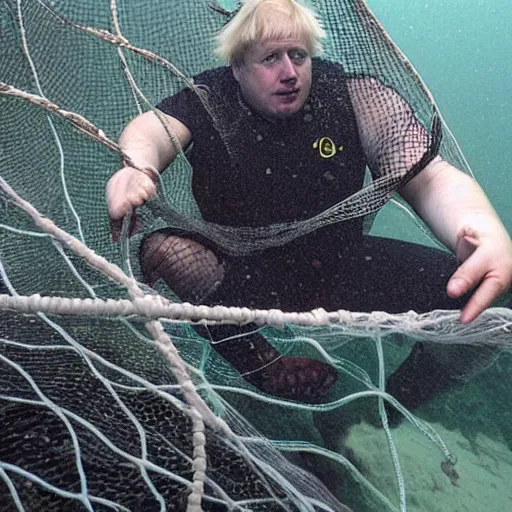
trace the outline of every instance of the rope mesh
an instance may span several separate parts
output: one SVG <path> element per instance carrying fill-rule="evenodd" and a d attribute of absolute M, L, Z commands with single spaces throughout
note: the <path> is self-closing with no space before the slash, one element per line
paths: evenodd
<path fill-rule="evenodd" d="M 321 303 L 296 309 L 256 303 L 205 305 L 182 303 L 161 279 L 151 289 L 144 281 L 138 253 L 146 235 L 163 228 L 177 229 L 208 241 L 230 257 L 257 257 L 263 250 L 279 248 L 320 230 L 374 214 L 389 202 L 396 189 L 438 154 L 465 171 L 470 171 L 425 85 L 361 0 L 318 0 L 311 2 L 324 21 L 328 36 L 324 58 L 344 66 L 356 111 L 369 94 L 382 110 L 386 104 L 396 117 L 397 131 L 412 125 L 407 141 L 397 140 L 391 154 L 379 153 L 368 164 L 375 178 L 363 188 L 307 218 L 254 226 L 221 224 L 204 218 L 192 192 L 192 168 L 188 152 L 182 152 L 160 179 L 158 196 L 138 211 L 138 233 L 129 239 L 127 218 L 120 245 L 112 242 L 104 197 L 107 179 L 129 159 L 115 142 L 126 123 L 140 113 L 154 108 L 162 99 L 187 88 L 209 115 L 231 158 L 243 160 L 235 124 L 225 122 L 222 99 L 195 84 L 193 76 L 220 65 L 214 58 L 212 38 L 226 20 L 207 0 L 160 2 L 72 2 L 61 0 L 0 0 L 0 287 L 0 390 L 0 501 L 5 511 L 325 510 L 348 511 L 341 479 L 353 482 L 371 510 L 407 510 L 407 479 L 400 462 L 402 453 L 387 418 L 390 410 L 397 411 L 437 449 L 440 470 L 450 484 L 457 483 L 456 457 L 431 425 L 416 417 L 387 391 L 384 382 L 414 340 L 428 347 L 448 347 L 435 358 L 447 369 L 455 356 L 451 349 L 471 344 L 481 352 L 468 349 L 464 379 L 489 366 L 501 351 L 510 351 L 512 316 L 510 308 L 491 308 L 469 326 L 458 323 L 458 310 L 398 313 L 349 311 Z M 311 358 L 332 366 L 338 380 L 323 400 L 304 403 L 265 393 L 245 377 L 261 368 L 239 372 L 216 350 L 238 338 L 249 340 L 254 332 L 268 340 L 280 359 Z M 378 488 L 338 442 L 337 427 L 329 429 L 328 419 L 347 416 L 339 430 L 341 439 L 353 416 L 377 423 L 386 439 L 393 465 L 395 492 Z M 242 327 L 241 333 L 208 343 L 208 329 Z M 366 404 L 367 417 L 354 410 L 354 404 Z M 340 480 L 320 482 L 327 471 Z M 283 422 L 268 433 L 276 417 Z M 311 475 L 313 459 L 318 477 Z M 368 137 L 387 138 L 387 132 Z"/>

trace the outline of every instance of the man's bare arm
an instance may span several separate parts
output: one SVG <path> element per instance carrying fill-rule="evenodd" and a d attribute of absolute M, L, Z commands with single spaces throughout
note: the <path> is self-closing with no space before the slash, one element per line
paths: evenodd
<path fill-rule="evenodd" d="M 461 265 L 450 279 L 447 286 L 447 294 L 452 297 L 459 297 L 468 292 L 475 289 L 461 316 L 461 322 L 470 322 L 510 288 L 512 281 L 512 242 L 507 231 L 479 185 L 469 176 L 438 157 L 426 167 L 401 190 L 401 194 L 426 223 L 437 237 L 456 254 Z"/>
<path fill-rule="evenodd" d="M 189 129 L 182 123 L 176 119 L 163 113 L 159 113 L 166 126 L 162 122 L 152 110 L 139 116 L 129 123 L 123 131 L 119 139 L 120 146 L 125 154 L 136 167 L 147 170 L 143 172 L 128 165 L 116 172 L 109 180 L 106 190 L 106 198 L 109 216 L 112 224 L 112 231 L 114 239 L 118 238 L 120 226 L 124 217 L 130 209 L 140 206 L 155 194 L 157 177 L 155 173 L 162 172 L 174 159 L 178 153 L 180 147 L 186 147 L 192 139 L 192 135 Z"/>
<path fill-rule="evenodd" d="M 445 161 L 438 156 L 401 189 L 400 193 L 444 244 L 455 253 L 461 265 L 447 283 L 447 294 L 455 298 L 475 289 L 461 316 L 461 322 L 470 322 L 510 288 L 512 281 L 512 243 L 509 235 L 480 187 L 472 178 Z M 420 161 L 428 147 L 428 135 L 409 105 L 394 90 L 373 79 L 360 78 L 348 80 L 348 85 L 358 125 L 361 142 L 370 167 L 374 176 L 390 175 L 398 178 Z"/>
<path fill-rule="evenodd" d="M 176 156 L 178 150 L 166 130 L 174 137 L 181 147 L 186 147 L 191 139 L 191 133 L 185 125 L 176 119 L 159 111 L 158 116 L 152 111 L 148 111 L 132 120 L 125 128 L 119 137 L 119 143 L 125 154 L 130 157 L 135 164 L 140 167 L 150 166 L 160 171 L 166 168 Z"/>

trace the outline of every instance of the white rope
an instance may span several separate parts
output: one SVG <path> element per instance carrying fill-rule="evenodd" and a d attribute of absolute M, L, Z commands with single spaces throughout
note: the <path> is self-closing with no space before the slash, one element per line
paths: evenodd
<path fill-rule="evenodd" d="M 407 508 L 406 501 L 406 491 L 404 479 L 399 459 L 398 453 L 389 424 L 386 410 L 385 409 L 384 400 L 381 395 L 378 400 L 378 405 L 379 413 L 382 423 L 390 452 L 397 479 L 400 504 L 400 512 L 406 512 Z M 378 356 L 379 374 L 378 376 L 379 382 L 378 386 L 380 391 L 384 394 L 386 385 L 385 374 L 384 355 L 381 337 L 377 337 L 375 341 Z"/>
<path fill-rule="evenodd" d="M 60 173 L 62 188 L 66 201 L 76 222 L 79 235 L 82 242 L 85 242 L 80 218 L 74 206 L 68 191 L 65 172 L 65 159 L 63 146 L 54 124 L 50 116 L 46 116 L 57 147 L 60 159 Z M 36 86 L 42 99 L 46 99 L 35 64 L 31 56 L 25 30 L 21 0 L 17 0 L 18 20 L 23 51 L 28 62 L 34 78 Z"/>
<path fill-rule="evenodd" d="M 90 265 L 99 270 L 113 281 L 126 287 L 132 300 L 144 298 L 144 292 L 138 287 L 136 282 L 125 275 L 120 268 L 98 255 L 84 244 L 58 227 L 49 219 L 41 216 L 39 212 L 29 203 L 20 197 L 7 183 L 4 179 L 0 177 L 0 189 L 19 207 L 27 213 L 38 227 L 55 238 L 61 245 L 82 258 Z M 190 407 L 197 409 L 209 426 L 216 431 L 222 431 L 227 437 L 232 437 L 233 435 L 227 424 L 213 413 L 197 392 L 188 374 L 185 364 L 179 355 L 170 338 L 161 324 L 155 321 L 150 321 L 146 326 L 155 341 L 157 346 L 169 361 L 171 369 L 182 389 L 185 400 Z"/>
<path fill-rule="evenodd" d="M 372 337 L 378 334 L 384 336 L 396 333 L 406 334 L 439 343 L 460 343 L 462 338 L 467 342 L 479 340 L 488 344 L 509 346 L 505 342 L 512 332 L 512 309 L 502 307 L 489 308 L 470 324 L 459 323 L 460 310 L 437 310 L 421 314 L 411 311 L 406 313 L 392 314 L 381 312 L 361 313 L 342 310 L 328 312 L 322 309 L 318 309 L 307 312 L 285 312 L 277 310 L 263 310 L 235 307 L 194 305 L 187 303 L 172 303 L 158 295 L 139 296 L 133 299 L 85 299 L 35 295 L 27 296 L 13 296 L 0 294 L 0 310 L 11 310 L 26 314 L 46 313 L 51 315 L 114 318 L 122 317 L 146 319 L 158 319 L 162 321 L 210 324 L 236 324 L 240 325 L 251 323 L 281 327 L 285 324 L 292 324 L 306 326 L 337 326 L 362 337 Z M 490 334 L 482 341 L 482 333 Z"/>

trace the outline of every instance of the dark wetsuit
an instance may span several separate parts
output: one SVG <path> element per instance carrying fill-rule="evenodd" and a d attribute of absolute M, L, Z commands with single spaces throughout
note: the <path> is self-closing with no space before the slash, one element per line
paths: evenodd
<path fill-rule="evenodd" d="M 359 140 L 356 122 L 342 68 L 337 64 L 314 58 L 311 93 L 303 109 L 291 118 L 271 123 L 251 110 L 241 99 L 239 88 L 230 68 L 219 68 L 200 74 L 194 83 L 206 85 L 210 91 L 209 101 L 217 121 L 216 126 L 194 92 L 186 90 L 164 100 L 157 108 L 186 124 L 193 136 L 193 146 L 189 158 L 193 171 L 193 191 L 204 219 L 219 224 L 235 226 L 260 226 L 309 218 L 348 197 L 362 188 L 366 162 Z M 228 258 L 226 277 L 214 300 L 225 304 L 291 310 L 307 310 L 319 307 L 360 311 L 383 310 L 397 312 L 410 310 L 425 311 L 436 308 L 457 308 L 461 303 L 447 299 L 445 291 L 447 279 L 456 266 L 456 259 L 446 253 L 396 241 L 363 236 L 362 218 L 326 226 L 281 247 L 267 249 L 245 258 Z"/>
<path fill-rule="evenodd" d="M 365 162 L 357 133 L 357 128 L 345 81 L 340 79 L 341 68 L 337 65 L 314 60 L 311 93 L 302 111 L 291 118 L 275 122 L 269 122 L 248 108 L 240 97 L 239 89 L 230 68 L 220 68 L 202 73 L 194 82 L 207 85 L 210 91 L 209 101 L 216 120 L 216 127 L 193 91 L 186 90 L 163 101 L 157 108 L 179 120 L 188 127 L 193 136 L 193 148 L 189 156 L 193 171 L 193 188 L 195 197 L 205 220 L 220 224 L 236 226 L 259 226 L 308 218 L 322 211 L 362 188 Z M 359 231 L 360 220 L 349 224 L 338 225 L 337 232 L 351 231 L 350 237 Z"/>
<path fill-rule="evenodd" d="M 193 169 L 193 191 L 204 219 L 219 224 L 234 226 L 260 226 L 309 218 L 348 197 L 362 188 L 366 161 L 359 139 L 357 126 L 343 70 L 339 65 L 314 58 L 311 93 L 303 109 L 291 118 L 270 122 L 251 110 L 244 102 L 230 68 L 219 68 L 199 75 L 195 82 L 209 87 L 209 101 L 216 124 L 193 92 L 188 89 L 164 100 L 157 108 L 186 124 L 193 135 L 193 146 L 188 157 Z M 464 301 L 448 299 L 445 285 L 457 266 L 455 258 L 446 252 L 404 242 L 363 235 L 362 218 L 325 226 L 280 247 L 262 250 L 245 257 L 235 258 L 220 254 L 226 264 L 226 275 L 220 287 L 205 303 L 300 311 L 322 307 L 328 310 L 344 309 L 365 312 L 380 310 L 395 313 L 411 310 L 422 312 L 438 309 L 458 309 Z M 418 345 L 405 366 L 414 363 L 410 370 L 418 384 L 413 386 L 408 375 L 391 384 L 392 392 L 400 395 L 402 381 L 407 381 L 409 396 L 400 396 L 407 406 L 413 407 L 457 379 L 462 371 L 455 370 L 448 376 L 446 369 L 434 369 L 435 360 L 417 356 L 422 346 Z M 218 351 L 240 369 L 255 370 L 245 366 L 250 361 L 249 348 L 254 346 L 254 337 L 251 342 L 226 345 L 225 355 L 220 346 Z M 424 379 L 419 379 L 417 362 L 426 373 Z M 234 334 L 227 327 L 220 335 Z"/>

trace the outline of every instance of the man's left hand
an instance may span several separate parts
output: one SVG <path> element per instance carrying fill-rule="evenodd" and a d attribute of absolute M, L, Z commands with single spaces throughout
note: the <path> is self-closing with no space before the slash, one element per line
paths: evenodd
<path fill-rule="evenodd" d="M 494 237 L 486 233 L 482 234 L 467 226 L 460 233 L 457 240 L 456 251 L 457 258 L 462 264 L 449 280 L 447 287 L 447 292 L 450 297 L 457 298 L 474 289 L 473 293 L 463 310 L 460 319 L 464 323 L 469 323 L 493 303 L 496 299 L 505 294 L 512 284 L 512 244 L 509 238 Z"/>

